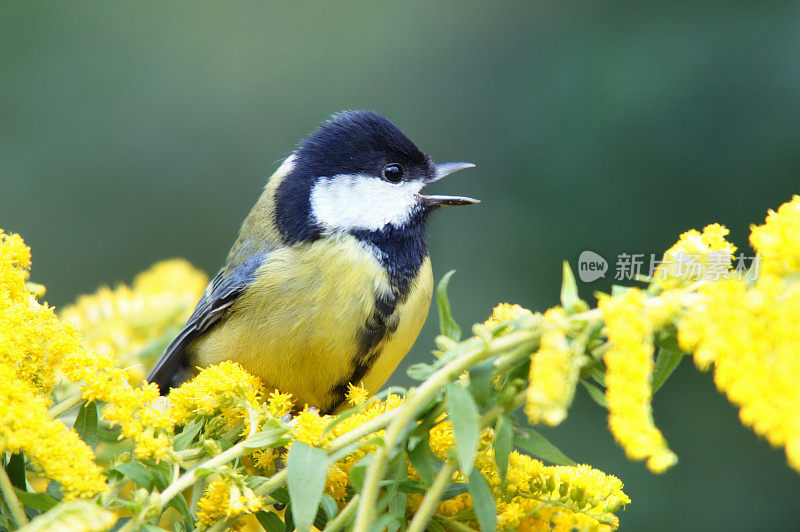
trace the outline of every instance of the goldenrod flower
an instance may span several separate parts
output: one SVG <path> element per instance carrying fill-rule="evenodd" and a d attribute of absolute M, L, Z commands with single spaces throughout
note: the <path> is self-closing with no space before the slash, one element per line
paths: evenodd
<path fill-rule="evenodd" d="M 740 410 L 740 419 L 757 433 L 763 435 L 774 446 L 784 446 L 791 466 L 800 472 L 800 389 L 797 383 L 800 376 L 800 326 L 800 284 L 783 280 L 770 275 L 762 275 L 755 286 L 748 288 L 743 281 L 731 280 L 707 285 L 701 289 L 702 303 L 692 308 L 679 323 L 679 340 L 683 349 L 693 353 L 696 364 L 702 369 L 708 369 L 713 363 L 715 383 Z"/>
<path fill-rule="evenodd" d="M 645 296 L 642 291 L 634 288 L 617 297 L 600 298 L 599 305 L 605 320 L 610 348 L 604 356 L 606 367 L 605 382 L 607 386 L 606 395 L 609 413 L 609 426 L 615 438 L 625 450 L 628 457 L 634 460 L 646 459 L 650 471 L 662 472 L 676 463 L 677 457 L 669 449 L 664 438 L 653 422 L 652 413 L 652 378 L 653 364 L 652 323 L 647 319 L 645 307 Z"/>
<path fill-rule="evenodd" d="M 728 229 L 718 224 L 712 224 L 705 227 L 702 232 L 693 229 L 686 232 L 681 235 L 678 242 L 665 252 L 663 258 L 654 275 L 657 281 L 664 287 L 674 287 L 700 280 L 718 280 L 727 277 L 731 269 L 731 261 L 737 248 L 725 240 L 725 236 L 729 233 Z"/>
<path fill-rule="evenodd" d="M 60 314 L 63 319 L 79 328 L 86 346 L 99 350 L 112 350 L 130 369 L 132 383 L 137 383 L 145 378 L 145 369 L 172 335 L 184 324 L 208 281 L 207 275 L 196 269 L 184 260 L 174 259 L 157 263 L 146 271 L 136 276 L 131 287 L 121 284 L 115 288 L 101 287 L 96 293 L 79 297 L 75 304 L 65 308 Z M 161 341 L 142 359 L 136 359 L 155 341 Z"/>
<path fill-rule="evenodd" d="M 539 349 L 531 358 L 525 413 L 532 424 L 543 422 L 551 426 L 558 425 L 566 418 L 568 409 L 573 400 L 581 369 L 588 359 L 571 349 L 560 321 L 564 317 L 562 309 L 556 307 L 545 312 L 545 323 L 549 328 L 542 337 Z"/>
<path fill-rule="evenodd" d="M 101 469 L 94 463 L 94 454 L 75 432 L 69 429 L 62 423 L 47 416 L 48 399 L 38 393 L 24 382 L 16 378 L 9 366 L 0 363 L 0 380 L 3 384 L 0 394 L 0 453 L 21 451 L 36 464 L 44 476 L 55 480 L 61 484 L 67 499 L 78 497 L 90 497 L 107 489 Z"/>
<path fill-rule="evenodd" d="M 356 386 L 349 382 L 346 398 L 351 405 L 356 406 L 363 404 L 367 400 L 369 396 L 369 392 L 360 384 Z"/>
<path fill-rule="evenodd" d="M 791 201 L 780 206 L 777 212 L 770 210 L 764 225 L 758 226 L 751 226 L 750 242 L 759 255 L 761 262 L 759 266 L 759 273 L 770 275 L 783 276 L 800 271 L 800 196 L 794 195 Z"/>
<path fill-rule="evenodd" d="M 246 514 L 252 514 L 262 509 L 263 504 L 260 498 L 248 487 L 240 482 L 235 482 L 228 478 L 218 478 L 208 485 L 203 497 L 198 502 L 198 520 L 201 527 L 208 527 L 220 521 Z"/>
<path fill-rule="evenodd" d="M 294 404 L 291 394 L 287 393 L 282 393 L 276 390 L 270 392 L 267 402 L 267 411 L 272 417 L 281 418 L 292 411 Z"/>
<path fill-rule="evenodd" d="M 320 439 L 331 418 L 328 416 L 321 416 L 318 412 L 316 408 L 306 408 L 302 411 L 294 418 L 295 426 L 295 434 L 296 440 L 314 446 L 321 444 Z M 332 435 L 328 434 L 328 440 Z"/>
<path fill-rule="evenodd" d="M 507 484 L 504 491 L 496 472 L 487 477 L 497 494 L 498 528 L 502 530 L 612 530 L 617 528 L 618 520 L 614 513 L 631 501 L 622 490 L 624 484 L 616 477 L 602 472 L 587 465 L 569 466 L 544 466 L 541 462 L 514 450 L 509 457 L 509 470 Z"/>
<path fill-rule="evenodd" d="M 522 316 L 532 314 L 529 310 L 517 304 L 501 303 L 493 308 L 492 316 L 483 323 L 487 327 L 493 327 L 505 322 Z"/>
<path fill-rule="evenodd" d="M 20 301 L 26 299 L 29 293 L 24 282 L 28 279 L 31 262 L 30 250 L 18 234 L 7 234 L 0 228 L 0 295 L 12 301 Z"/>
<path fill-rule="evenodd" d="M 51 308 L 40 304 L 30 293 L 25 283 L 30 265 L 30 251 L 19 236 L 5 234 L 0 229 L 0 383 L 0 453 L 23 451 L 45 476 L 61 483 L 67 498 L 88 497 L 106 489 L 104 478 L 94 462 L 94 453 L 75 433 L 60 422 L 47 416 L 47 410 L 52 404 L 51 394 L 54 384 L 55 369 L 60 360 L 69 356 L 71 351 L 79 347 L 79 337 L 73 329 L 59 322 Z"/>
<path fill-rule="evenodd" d="M 505 482 L 502 482 L 496 468 L 492 443 L 494 433 L 487 429 L 482 432 L 475 466 L 487 480 L 496 499 L 498 522 L 498 530 L 612 530 L 617 528 L 618 521 L 614 513 L 631 501 L 622 490 L 623 486 L 619 479 L 586 465 L 572 466 L 546 466 L 540 461 L 515 451 L 511 452 Z M 446 420 L 431 428 L 429 439 L 431 450 L 442 459 L 447 458 L 448 452 L 455 444 L 451 422 Z M 471 496 L 466 493 L 442 502 L 438 505 L 437 512 L 447 516 L 453 516 L 472 507 Z M 411 509 L 415 509 L 421 501 L 421 497 L 410 496 Z M 453 476 L 453 481 L 466 481 L 457 471 Z"/>
<path fill-rule="evenodd" d="M 243 369 L 238 363 L 226 361 L 219 364 L 202 369 L 196 377 L 177 388 L 171 390 L 169 396 L 171 417 L 175 424 L 184 424 L 198 415 L 221 415 L 229 428 L 241 422 L 245 423 L 246 431 L 250 428 L 252 413 L 259 411 L 263 385 L 260 380 Z"/>
<path fill-rule="evenodd" d="M 136 453 L 143 458 L 163 458 L 171 445 L 163 431 L 172 428 L 173 424 L 163 408 L 157 406 L 160 396 L 157 387 L 153 384 L 146 384 L 136 387 L 130 385 L 125 370 L 118 367 L 118 360 L 109 352 L 99 352 L 80 348 L 63 359 L 64 373 L 74 382 L 83 382 L 81 391 L 84 398 L 89 401 L 101 400 L 107 403 L 103 411 L 103 416 L 107 421 L 120 426 L 122 435 L 133 440 L 136 445 Z"/>

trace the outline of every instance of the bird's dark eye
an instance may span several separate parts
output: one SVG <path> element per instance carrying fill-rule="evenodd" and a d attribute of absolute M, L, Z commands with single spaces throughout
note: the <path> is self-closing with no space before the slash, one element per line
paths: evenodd
<path fill-rule="evenodd" d="M 404 169 L 402 165 L 396 163 L 392 163 L 385 166 L 383 170 L 383 177 L 388 181 L 394 183 L 400 182 L 404 174 Z"/>

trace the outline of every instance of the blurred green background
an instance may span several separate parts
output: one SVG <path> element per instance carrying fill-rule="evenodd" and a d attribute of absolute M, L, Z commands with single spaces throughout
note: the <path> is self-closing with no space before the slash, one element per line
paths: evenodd
<path fill-rule="evenodd" d="M 458 270 L 450 291 L 461 324 L 483 320 L 498 301 L 512 301 L 540 310 L 557 303 L 562 258 L 574 263 L 583 249 L 597 251 L 611 262 L 611 276 L 580 287 L 585 297 L 610 287 L 617 253 L 661 253 L 685 230 L 717 221 L 731 227 L 733 240 L 746 250 L 748 226 L 800 191 L 800 9 L 796 2 L 705 2 L 696 0 L 664 2 L 308 2 L 274 5 L 263 2 L 195 2 L 78 3 L 2 2 L 0 21 L 0 228 L 21 233 L 34 251 L 33 279 L 48 285 L 48 302 L 60 306 L 101 284 L 125 281 L 159 259 L 181 255 L 212 274 L 219 266 L 266 178 L 297 141 L 330 113 L 347 108 L 373 108 L 387 115 L 436 160 L 472 160 L 478 167 L 437 185 L 437 192 L 481 197 L 481 206 L 437 213 L 430 227 L 430 249 L 437 278 L 452 267 Z M 715 390 L 712 379 L 685 363 L 656 399 L 655 418 L 682 461 L 664 476 L 652 476 L 641 463 L 629 463 L 606 430 L 604 412 L 581 394 L 565 425 L 548 432 L 570 456 L 622 477 L 633 501 L 621 515 L 624 530 L 787 530 L 800 523 L 800 476 L 785 465 L 785 456 L 739 424 L 736 410 Z M 436 325 L 431 318 L 417 344 L 393 377 L 393 384 L 408 384 L 405 367 L 429 356 Z"/>

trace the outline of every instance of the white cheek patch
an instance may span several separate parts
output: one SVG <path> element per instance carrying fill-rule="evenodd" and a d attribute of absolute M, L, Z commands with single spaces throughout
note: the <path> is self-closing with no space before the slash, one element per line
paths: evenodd
<path fill-rule="evenodd" d="M 310 196 L 311 207 L 316 220 L 328 228 L 348 230 L 352 229 L 377 230 L 389 224 L 400 226 L 404 224 L 418 208 L 418 193 L 423 185 L 421 181 L 412 181 L 393 184 L 374 177 L 359 174 L 353 175 L 342 174 L 327 178 L 321 178 L 315 185 Z"/>

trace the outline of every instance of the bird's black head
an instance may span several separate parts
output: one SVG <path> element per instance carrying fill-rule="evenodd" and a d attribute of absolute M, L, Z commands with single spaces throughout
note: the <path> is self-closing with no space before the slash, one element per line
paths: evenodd
<path fill-rule="evenodd" d="M 435 175 L 435 166 L 429 157 L 424 153 L 391 122 L 380 114 L 370 111 L 344 111 L 333 116 L 300 144 L 296 153 L 296 164 L 304 167 L 305 173 L 320 178 L 330 178 L 337 175 L 359 175 L 382 179 L 391 184 L 398 184 L 402 181 L 427 180 Z"/>
<path fill-rule="evenodd" d="M 334 116 L 303 141 L 285 163 L 285 175 L 275 191 L 275 223 L 286 244 L 316 240 L 330 234 L 347 233 L 369 246 L 386 269 L 399 294 L 403 294 L 428 254 L 423 233 L 428 212 L 441 205 L 466 205 L 478 202 L 470 198 L 426 195 L 419 193 L 424 186 L 457 170 L 473 166 L 468 163 L 447 163 L 437 165 L 386 118 L 372 111 L 345 111 Z"/>
<path fill-rule="evenodd" d="M 392 123 L 377 112 L 360 110 L 337 113 L 302 142 L 286 163 L 291 167 L 275 194 L 277 225 L 287 243 L 318 238 L 324 231 L 333 232 L 369 233 L 421 225 L 430 210 L 441 205 L 465 205 L 477 202 L 469 198 L 424 195 L 420 193 L 423 186 L 459 169 L 471 167 L 469 163 L 448 163 L 437 165 Z"/>

